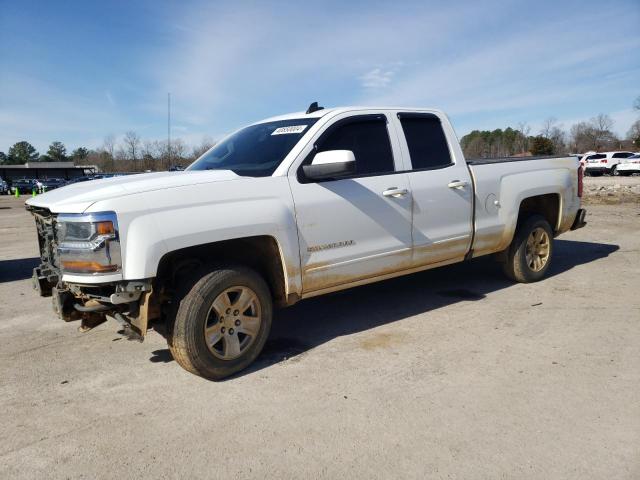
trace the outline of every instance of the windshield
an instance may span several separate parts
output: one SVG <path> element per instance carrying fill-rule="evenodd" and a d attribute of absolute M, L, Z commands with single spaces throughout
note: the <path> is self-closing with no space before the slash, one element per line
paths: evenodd
<path fill-rule="evenodd" d="M 293 119 L 261 123 L 244 128 L 229 137 L 204 154 L 186 170 L 231 170 L 238 175 L 256 177 L 270 176 L 300 139 L 318 119 L 314 118 L 306 119 Z"/>

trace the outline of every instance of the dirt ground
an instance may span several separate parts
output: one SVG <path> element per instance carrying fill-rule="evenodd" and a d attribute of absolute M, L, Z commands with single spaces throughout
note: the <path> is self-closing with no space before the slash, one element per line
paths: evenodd
<path fill-rule="evenodd" d="M 640 176 L 633 175 L 633 177 L 615 176 L 585 177 L 584 189 L 586 204 L 599 204 L 640 203 Z"/>
<path fill-rule="evenodd" d="M 213 383 L 186 373 L 172 359 L 161 336 L 153 331 L 142 345 L 117 336 L 117 324 L 108 322 L 84 334 L 53 316 L 49 299 L 36 296 L 29 279 L 37 254 L 35 228 L 20 199 L 0 197 L 0 478 L 395 478 L 640 479 L 640 203 L 627 201 L 616 205 L 594 204 L 587 198 L 588 227 L 557 238 L 554 263 L 548 279 L 533 285 L 508 283 L 491 259 L 481 259 L 305 301 L 276 315 L 273 334 L 257 363 L 247 371 L 225 382 Z"/>

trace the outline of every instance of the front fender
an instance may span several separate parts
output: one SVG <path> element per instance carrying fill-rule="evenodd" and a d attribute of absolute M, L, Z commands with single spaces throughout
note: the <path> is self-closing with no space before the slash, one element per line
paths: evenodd
<path fill-rule="evenodd" d="M 297 234 L 292 197 L 286 177 L 266 177 L 262 178 L 245 178 L 232 181 L 170 188 L 130 195 L 92 205 L 93 211 L 110 209 L 117 212 L 122 245 L 124 279 L 155 278 L 161 258 L 170 252 L 190 247 L 228 240 L 257 236 L 272 236 L 278 244 L 284 269 L 286 293 L 299 293 L 301 288 Z"/>

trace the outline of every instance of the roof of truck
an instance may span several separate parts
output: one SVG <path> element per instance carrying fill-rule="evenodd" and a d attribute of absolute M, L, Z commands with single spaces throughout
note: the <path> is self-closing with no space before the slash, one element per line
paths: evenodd
<path fill-rule="evenodd" d="M 373 110 L 377 111 L 384 110 L 398 110 L 410 112 L 415 111 L 422 111 L 438 113 L 443 113 L 440 110 L 432 108 L 414 108 L 387 106 L 344 106 L 342 107 L 323 108 L 307 114 L 305 111 L 294 112 L 276 116 L 261 120 L 257 123 L 285 120 L 307 118 L 319 118 L 331 113 L 336 114 L 356 110 Z"/>

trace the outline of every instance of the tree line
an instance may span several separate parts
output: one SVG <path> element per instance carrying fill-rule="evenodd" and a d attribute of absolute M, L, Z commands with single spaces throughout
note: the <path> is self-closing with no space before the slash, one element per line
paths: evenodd
<path fill-rule="evenodd" d="M 461 145 L 466 158 L 481 158 L 504 157 L 519 155 L 559 155 L 571 153 L 583 153 L 589 151 L 627 150 L 636 151 L 640 150 L 640 119 L 636 120 L 632 125 L 625 138 L 619 138 L 612 130 L 614 123 L 610 116 L 605 114 L 599 114 L 588 121 L 576 123 L 566 132 L 554 116 L 545 120 L 539 132 L 535 135 L 531 135 L 531 128 L 525 123 L 521 123 L 515 128 L 497 129 L 492 131 L 486 130 L 475 130 L 461 138 Z M 634 101 L 634 109 L 640 113 L 640 96 Z"/>
<path fill-rule="evenodd" d="M 134 131 L 127 131 L 119 142 L 114 134 L 106 136 L 101 147 L 94 149 L 79 147 L 68 153 L 64 143 L 57 141 L 52 142 L 45 154 L 39 154 L 34 146 L 26 141 L 20 141 L 11 146 L 6 154 L 0 151 L 0 164 L 22 164 L 36 162 L 57 162 L 72 161 L 77 165 L 94 165 L 104 172 L 117 172 L 158 171 L 166 170 L 174 166 L 187 166 L 216 143 L 209 138 L 205 136 L 199 146 L 189 148 L 182 139 L 175 139 L 171 141 L 144 140 Z"/>

